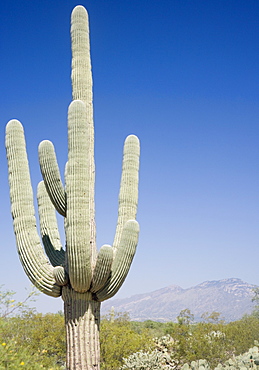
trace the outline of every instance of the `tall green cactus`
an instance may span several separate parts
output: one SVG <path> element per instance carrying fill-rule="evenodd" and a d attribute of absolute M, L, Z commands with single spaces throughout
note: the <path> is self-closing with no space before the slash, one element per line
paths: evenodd
<path fill-rule="evenodd" d="M 139 157 L 139 142 L 137 136 L 129 135 L 125 140 L 119 202 L 118 219 L 113 246 L 105 245 L 97 252 L 96 243 L 94 200 L 94 180 L 95 176 L 94 153 L 94 137 L 92 95 L 92 82 L 89 40 L 88 15 L 84 7 L 78 6 L 72 11 L 71 24 L 72 56 L 72 87 L 73 99 L 68 111 L 68 160 L 65 173 L 65 186 L 63 186 L 53 144 L 49 141 L 43 141 L 39 146 L 39 159 L 43 180 L 38 187 L 38 205 L 42 243 L 37 232 L 32 190 L 23 127 L 19 121 L 11 119 L 6 128 L 6 144 L 9 173 L 10 194 L 14 228 L 19 256 L 24 269 L 32 283 L 44 293 L 54 297 L 63 296 L 67 339 L 67 369 L 100 369 L 99 335 L 100 303 L 116 294 L 127 276 L 137 246 L 139 227 L 135 219 L 137 210 Z M 61 245 L 56 219 L 55 210 L 64 216 L 66 243 L 65 250 Z"/>

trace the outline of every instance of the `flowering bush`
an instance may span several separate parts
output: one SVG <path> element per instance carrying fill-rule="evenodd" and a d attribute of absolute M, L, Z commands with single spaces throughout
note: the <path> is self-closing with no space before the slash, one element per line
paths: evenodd
<path fill-rule="evenodd" d="M 17 346 L 17 344 L 14 340 L 9 342 L 2 342 L 0 345 L 0 369 L 16 370 L 20 369 L 33 370 L 39 370 L 46 369 L 51 370 L 51 367 L 46 367 L 43 365 L 41 363 L 45 353 L 37 353 L 32 355 L 26 347 Z M 52 368 L 53 370 L 56 368 Z"/>

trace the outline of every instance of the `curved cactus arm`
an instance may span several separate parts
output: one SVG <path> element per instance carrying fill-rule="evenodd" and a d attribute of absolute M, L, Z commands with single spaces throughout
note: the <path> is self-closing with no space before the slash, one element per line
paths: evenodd
<path fill-rule="evenodd" d="M 65 217 L 66 215 L 66 196 L 64 188 L 62 182 L 59 169 L 53 144 L 49 140 L 45 140 L 40 143 L 38 150 L 39 154 L 39 160 L 41 171 L 46 188 L 46 189 L 53 204 L 58 213 Z"/>
<path fill-rule="evenodd" d="M 53 271 L 53 275 L 58 286 L 63 286 L 67 285 L 69 281 L 69 277 L 63 266 L 56 266 Z"/>
<path fill-rule="evenodd" d="M 96 292 L 103 287 L 107 280 L 111 272 L 111 268 L 113 260 L 113 248 L 109 245 L 103 245 L 99 251 L 93 275 L 91 287 L 90 291 L 94 293 Z"/>
<path fill-rule="evenodd" d="M 52 266 L 65 266 L 65 252 L 62 247 L 60 239 L 54 206 L 50 200 L 43 180 L 38 185 L 37 200 L 38 198 L 38 207 L 40 224 L 40 228 L 42 240 L 46 253 Z"/>
<path fill-rule="evenodd" d="M 127 275 L 131 265 L 136 249 L 138 240 L 139 230 L 139 225 L 137 221 L 133 220 L 126 221 L 126 223 L 122 231 L 120 243 L 117 249 L 112 266 L 110 275 L 106 283 L 103 288 L 96 292 L 96 296 L 99 301 L 103 301 L 115 295 L 120 288 L 124 281 Z"/>
<path fill-rule="evenodd" d="M 36 222 L 33 203 L 33 194 L 32 190 L 23 128 L 20 122 L 16 120 L 12 120 L 7 124 L 6 131 L 6 145 L 8 164 L 11 205 L 14 229 L 19 256 L 23 267 L 28 277 L 35 286 L 44 293 L 51 296 L 57 297 L 61 295 L 61 288 L 55 282 L 53 275 L 53 269 L 46 257 L 42 248 L 36 226 Z"/>
<path fill-rule="evenodd" d="M 91 187 L 89 175 L 89 142 L 88 127 L 89 123 L 87 117 L 85 104 L 79 100 L 75 100 L 70 105 L 68 112 L 68 160 L 66 172 L 67 211 L 66 224 L 66 240 L 67 242 L 66 249 L 68 260 L 68 268 L 71 285 L 78 292 L 86 292 L 90 288 L 92 277 L 92 270 L 94 265 L 92 257 L 96 255 L 95 245 L 95 241 L 92 237 L 91 231 L 92 229 L 91 209 L 89 193 Z"/>
<path fill-rule="evenodd" d="M 134 135 L 129 135 L 126 139 L 124 145 L 123 157 L 122 172 L 120 188 L 119 199 L 119 204 L 118 217 L 116 231 L 113 246 L 116 249 L 120 243 L 121 236 L 123 228 L 126 222 L 130 220 L 136 219 L 138 196 L 139 168 L 140 146 L 139 139 Z"/>

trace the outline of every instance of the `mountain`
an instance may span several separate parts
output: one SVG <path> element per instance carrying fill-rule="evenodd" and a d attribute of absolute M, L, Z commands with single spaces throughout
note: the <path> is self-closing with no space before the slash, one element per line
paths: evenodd
<path fill-rule="evenodd" d="M 125 312 L 129 313 L 131 320 L 139 321 L 150 320 L 165 322 L 170 321 L 175 321 L 181 310 L 188 308 L 194 316 L 195 321 L 200 321 L 202 314 L 206 312 L 211 313 L 215 311 L 221 313 L 221 317 L 227 322 L 240 319 L 245 314 L 251 314 L 254 304 L 252 303 L 253 289 L 257 286 L 246 283 L 236 278 L 230 278 L 217 281 L 207 281 L 193 287 L 185 289 L 175 285 L 164 288 L 148 293 L 135 295 L 129 298 L 121 299 L 114 299 L 106 301 L 102 304 L 102 314 L 104 315 L 108 313 L 113 306 L 116 312 Z"/>

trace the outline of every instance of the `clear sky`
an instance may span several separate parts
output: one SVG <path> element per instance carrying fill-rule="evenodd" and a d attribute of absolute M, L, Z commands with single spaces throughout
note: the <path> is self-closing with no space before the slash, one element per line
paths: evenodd
<path fill-rule="evenodd" d="M 5 126 L 9 119 L 18 118 L 24 125 L 34 190 L 41 179 L 36 149 L 41 140 L 48 139 L 54 142 L 60 166 L 64 168 L 67 152 L 66 112 L 71 99 L 70 74 L 70 13 L 75 5 L 83 5 L 89 10 L 94 88 L 96 184 L 96 214 L 98 247 L 105 243 L 112 243 L 116 223 L 123 141 L 127 135 L 133 133 L 139 136 L 141 143 L 141 164 L 138 220 L 141 228 L 138 250 L 126 281 L 116 297 L 126 297 L 139 293 L 144 293 L 174 284 L 187 288 L 205 281 L 236 277 L 253 284 L 259 284 L 259 81 L 258 73 L 259 57 L 259 0 L 84 0 L 79 3 L 73 0 L 10 0 L 1 2 L 0 23 L 0 123 L 1 127 L 0 154 L 0 231 L 1 235 L 0 284 L 19 293 L 19 300 L 26 295 L 25 288 L 30 284 L 19 262 L 12 228 L 4 140 Z M 38 310 L 55 312 L 63 307 L 61 300 L 41 295 L 37 304 Z"/>

